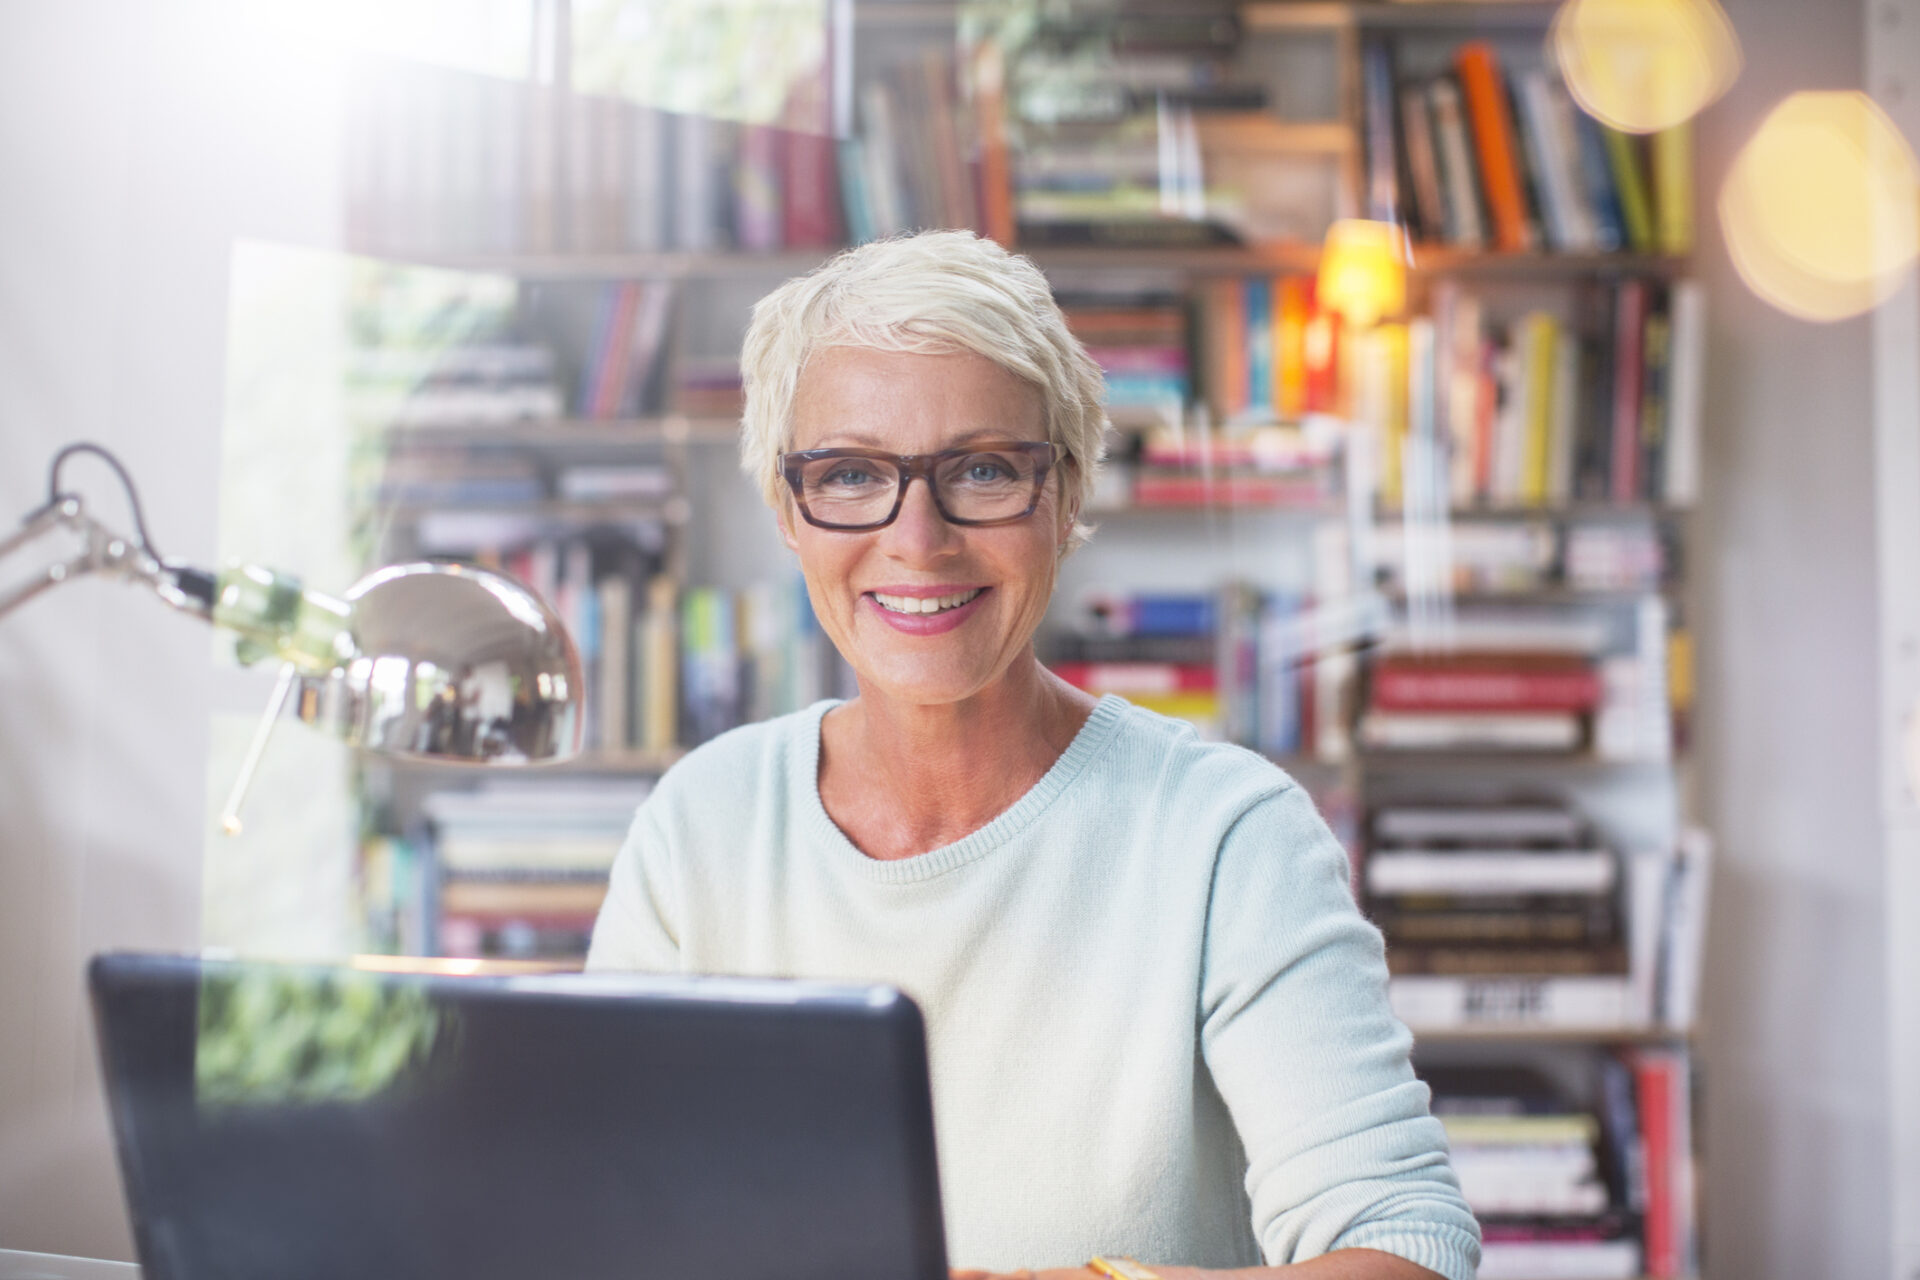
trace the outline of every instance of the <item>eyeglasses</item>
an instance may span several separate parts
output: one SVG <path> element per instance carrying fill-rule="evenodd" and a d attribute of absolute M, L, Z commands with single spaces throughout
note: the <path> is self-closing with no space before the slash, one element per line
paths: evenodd
<path fill-rule="evenodd" d="M 1024 519 L 1036 509 L 1056 452 L 1052 443 L 1023 441 L 990 443 L 922 455 L 899 455 L 870 449 L 832 448 L 780 454 L 780 467 L 806 522 L 817 527 L 845 531 L 874 530 L 892 523 L 902 507 L 909 482 L 917 476 L 927 483 L 937 510 L 948 523 L 973 526 L 1004 524 Z"/>

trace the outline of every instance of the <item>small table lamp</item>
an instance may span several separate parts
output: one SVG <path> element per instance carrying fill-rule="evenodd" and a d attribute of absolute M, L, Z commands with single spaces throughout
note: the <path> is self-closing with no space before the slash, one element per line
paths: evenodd
<path fill-rule="evenodd" d="M 395 565 L 373 571 L 337 600 L 303 588 L 296 578 L 254 565 L 235 564 L 216 574 L 160 558 L 148 538 L 135 487 L 119 461 L 99 446 L 82 443 L 64 447 L 52 462 L 47 503 L 27 515 L 20 530 L 0 542 L 0 560 L 26 544 L 64 532 L 78 535 L 82 549 L 11 590 L 0 590 L 0 618 L 45 591 L 80 575 L 105 574 L 145 585 L 169 605 L 238 634 L 237 653 L 243 663 L 273 656 L 281 662 L 279 680 L 225 807 L 221 825 L 229 834 L 239 831 L 238 810 L 268 737 L 291 697 L 295 716 L 360 746 L 388 755 L 483 765 L 526 765 L 569 758 L 581 749 L 583 685 L 579 657 L 558 616 L 530 590 L 504 575 L 472 566 L 439 562 Z M 87 515 L 79 497 L 60 490 L 60 467 L 76 452 L 96 453 L 116 472 L 127 491 L 138 536 L 130 541 Z"/>

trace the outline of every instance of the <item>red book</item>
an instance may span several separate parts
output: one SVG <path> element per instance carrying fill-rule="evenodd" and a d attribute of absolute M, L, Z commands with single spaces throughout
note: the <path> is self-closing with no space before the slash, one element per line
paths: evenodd
<path fill-rule="evenodd" d="M 1275 412 L 1284 419 L 1297 418 L 1308 411 L 1307 332 L 1311 317 L 1311 283 L 1302 276 L 1278 277 L 1274 283 L 1276 303 L 1273 331 L 1274 350 Z"/>
<path fill-rule="evenodd" d="M 1071 662 L 1055 664 L 1053 671 L 1078 688 L 1094 693 L 1143 694 L 1201 693 L 1216 691 L 1218 684 L 1217 670 L 1212 664 L 1189 664 L 1136 662 L 1090 663 Z"/>
<path fill-rule="evenodd" d="M 1642 1051 L 1631 1058 L 1636 1084 L 1636 1099 L 1642 1129 L 1647 1185 L 1647 1205 L 1644 1221 L 1645 1268 L 1648 1276 L 1665 1279 L 1680 1275 L 1680 1250 L 1674 1165 L 1675 1156 L 1672 1123 L 1673 1091 L 1677 1086 L 1672 1059 L 1655 1051 Z"/>
<path fill-rule="evenodd" d="M 1433 662 L 1389 658 L 1376 665 L 1372 685 L 1373 706 L 1392 711 L 1478 712 L 1519 711 L 1590 711 L 1600 703 L 1602 691 L 1599 674 L 1584 662 L 1517 666 L 1503 659 Z"/>
<path fill-rule="evenodd" d="M 838 150 L 828 114 L 824 68 L 818 76 L 802 76 L 789 94 L 784 117 L 789 127 L 780 140 L 780 191 L 782 202 L 781 241 L 787 248 L 824 248 L 839 244 L 843 238 L 839 204 Z"/>
<path fill-rule="evenodd" d="M 1614 349 L 1614 378 L 1611 431 L 1611 499 L 1624 504 L 1638 499 L 1640 491 L 1640 418 L 1643 395 L 1645 342 L 1644 337 L 1648 306 L 1647 287 L 1643 280 L 1629 279 L 1620 284 L 1616 295 Z"/>
<path fill-rule="evenodd" d="M 1493 226 L 1496 248 L 1509 252 L 1523 252 L 1536 247 L 1525 192 L 1521 182 L 1516 139 L 1505 82 L 1492 46 L 1475 40 L 1461 46 L 1456 53 L 1456 70 L 1460 81 L 1481 174 L 1483 191 Z"/>
<path fill-rule="evenodd" d="M 1341 353 L 1340 346 L 1341 325 L 1333 314 L 1319 307 L 1317 300 L 1312 303 L 1304 331 L 1303 353 L 1305 373 L 1305 410 L 1310 413 L 1341 413 L 1340 380 Z"/>

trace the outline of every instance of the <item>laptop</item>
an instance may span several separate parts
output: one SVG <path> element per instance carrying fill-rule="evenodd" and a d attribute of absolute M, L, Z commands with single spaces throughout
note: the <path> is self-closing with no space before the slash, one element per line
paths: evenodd
<path fill-rule="evenodd" d="M 738 1280 L 947 1280 L 923 1024 L 916 1006 L 896 989 L 795 981 L 601 975 L 464 978 L 116 953 L 94 959 L 88 972 L 114 1133 L 140 1261 L 148 1280 L 599 1280 L 609 1277 Z"/>

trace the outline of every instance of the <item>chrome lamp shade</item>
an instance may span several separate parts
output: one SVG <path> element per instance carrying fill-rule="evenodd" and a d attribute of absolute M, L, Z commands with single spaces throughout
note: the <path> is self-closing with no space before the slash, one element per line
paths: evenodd
<path fill-rule="evenodd" d="M 388 755 L 460 763 L 512 766 L 562 760 L 579 753 L 582 737 L 583 676 L 577 652 L 558 616 L 531 591 L 503 575 L 467 564 L 415 563 L 384 567 L 363 578 L 345 594 L 354 656 L 328 675 L 301 675 L 294 711 L 298 718 L 346 738 L 349 743 Z"/>

